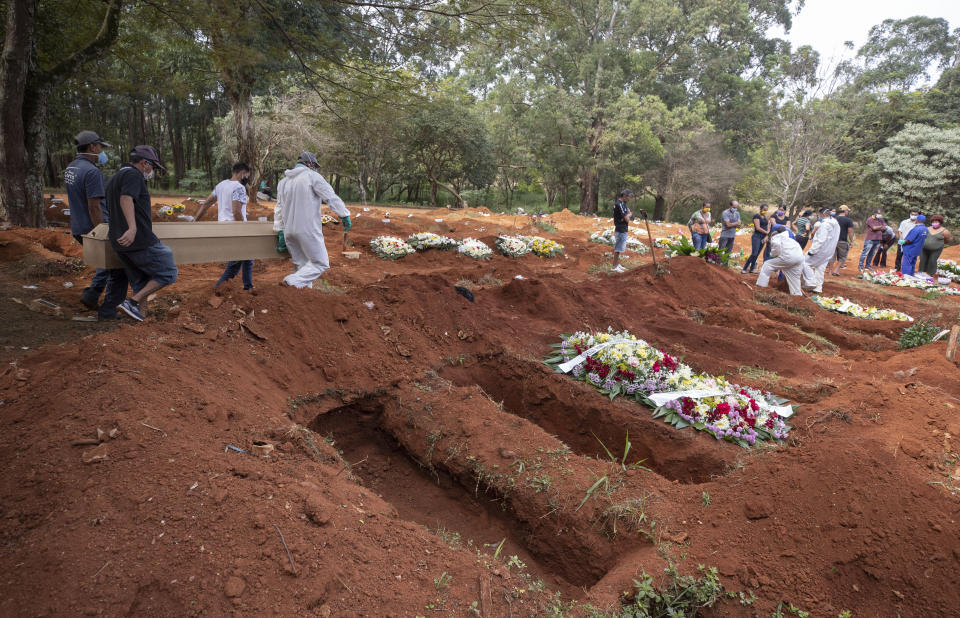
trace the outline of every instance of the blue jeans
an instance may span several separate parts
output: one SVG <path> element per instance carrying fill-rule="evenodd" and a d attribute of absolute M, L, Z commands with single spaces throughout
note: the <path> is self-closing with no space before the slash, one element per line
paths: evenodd
<path fill-rule="evenodd" d="M 870 267 L 874 253 L 879 250 L 883 243 L 883 240 L 865 240 L 858 262 L 858 270 L 864 270 L 864 268 Z"/>
<path fill-rule="evenodd" d="M 614 253 L 622 253 L 625 251 L 627 243 L 628 234 L 625 230 L 625 232 L 615 232 L 614 235 L 615 244 L 614 245 Z"/>
<path fill-rule="evenodd" d="M 217 288 L 226 281 L 236 276 L 238 272 L 242 272 L 243 289 L 253 289 L 252 278 L 252 270 L 253 260 L 244 260 L 242 261 L 232 261 L 228 262 L 226 268 L 216 284 Z"/>
<path fill-rule="evenodd" d="M 691 233 L 694 247 L 698 250 L 706 248 L 707 242 L 709 235 L 707 234 Z"/>
<path fill-rule="evenodd" d="M 752 247 L 751 254 L 744 264 L 742 271 L 748 271 L 752 272 L 755 268 L 757 264 L 757 260 L 763 248 L 763 242 L 765 238 L 765 234 L 760 234 L 754 233 L 751 237 L 751 245 Z"/>
<path fill-rule="evenodd" d="M 142 250 L 130 251 L 116 251 L 123 263 L 127 278 L 131 287 L 135 293 L 140 291 L 149 281 L 153 280 L 164 286 L 174 283 L 177 278 L 178 270 L 174 260 L 172 251 L 164 244 L 158 242 L 153 245 Z"/>

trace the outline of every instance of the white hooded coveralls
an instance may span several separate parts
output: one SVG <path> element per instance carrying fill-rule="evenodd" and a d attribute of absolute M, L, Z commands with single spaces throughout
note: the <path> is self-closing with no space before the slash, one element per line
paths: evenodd
<path fill-rule="evenodd" d="M 801 288 L 801 276 L 804 257 L 800 245 L 790 237 L 788 232 L 784 231 L 772 236 L 770 242 L 770 258 L 764 261 L 756 282 L 756 286 L 767 287 L 770 278 L 778 271 L 782 271 L 787 281 L 791 295 L 802 295 Z"/>
<path fill-rule="evenodd" d="M 329 260 L 324 241 L 321 220 L 322 216 L 321 203 L 326 202 L 339 217 L 349 217 L 350 213 L 333 189 L 320 174 L 302 165 L 298 165 L 294 168 L 285 171 L 285 176 L 278 184 L 274 220 L 274 231 L 284 231 L 284 239 L 296 271 L 284 278 L 284 283 L 297 288 L 312 287 L 312 282 L 330 267 Z"/>
<path fill-rule="evenodd" d="M 821 294 L 824 280 L 824 274 L 829 261 L 835 254 L 836 248 L 840 233 L 839 223 L 833 217 L 821 220 L 816 232 L 811 241 L 810 247 L 804 261 L 802 278 L 804 287 L 810 288 Z"/>

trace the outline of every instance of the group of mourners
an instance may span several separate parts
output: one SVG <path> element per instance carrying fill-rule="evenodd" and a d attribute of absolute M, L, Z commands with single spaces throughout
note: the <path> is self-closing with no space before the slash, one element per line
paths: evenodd
<path fill-rule="evenodd" d="M 165 171 L 155 148 L 144 144 L 133 148 L 126 163 L 107 181 L 99 168 L 109 160 L 104 149 L 112 146 L 95 132 L 86 130 L 74 137 L 77 155 L 64 172 L 71 220 L 71 232 L 78 243 L 101 222 L 109 224 L 108 239 L 123 268 L 97 270 L 90 285 L 83 289 L 80 300 L 86 306 L 97 311 L 97 321 L 119 319 L 119 311 L 138 321 L 145 320 L 141 305 L 149 295 L 177 280 L 178 272 L 173 253 L 153 232 L 151 199 L 147 184 L 157 171 Z M 317 172 L 318 162 L 314 153 L 302 152 L 294 168 L 287 170 L 278 185 L 274 221 L 278 251 L 289 252 L 296 271 L 284 278 L 283 284 L 298 288 L 309 287 L 330 265 L 322 234 L 322 204 L 326 203 L 339 216 L 345 232 L 351 228 L 350 212 L 326 180 Z M 195 215 L 197 221 L 211 205 L 217 204 L 217 221 L 247 221 L 247 193 L 245 188 L 252 170 L 243 162 L 233 165 L 230 178 L 218 183 Z M 229 261 L 215 287 L 241 273 L 244 290 L 253 291 L 252 260 Z M 127 298 L 128 285 L 134 293 Z"/>
<path fill-rule="evenodd" d="M 792 295 L 801 295 L 803 290 L 821 293 L 825 275 L 832 264 L 831 275 L 840 276 L 840 270 L 845 268 L 850 247 L 854 244 L 856 223 L 849 216 L 849 208 L 843 204 L 837 208 L 823 208 L 816 214 L 809 208 L 793 221 L 782 204 L 771 216 L 768 204 L 760 204 L 759 212 L 752 217 L 751 251 L 742 268 L 742 274 L 754 274 L 762 254 L 763 258 L 757 280 L 757 286 L 767 286 L 774 273 L 786 279 Z M 936 213 L 928 218 L 915 209 L 895 229 L 888 224 L 882 209 L 878 208 L 864 221 L 864 244 L 858 260 L 858 272 L 873 271 L 878 267 L 886 267 L 887 253 L 892 246 L 897 245 L 895 267 L 905 275 L 915 275 L 918 271 L 936 277 L 937 261 L 946 243 L 951 241 L 950 232 L 943 226 L 944 217 Z M 732 251 L 737 230 L 742 227 L 739 203 L 734 200 L 721 214 L 719 248 Z M 688 225 L 694 247 L 702 250 L 710 240 L 711 203 L 706 202 L 689 218 Z"/>

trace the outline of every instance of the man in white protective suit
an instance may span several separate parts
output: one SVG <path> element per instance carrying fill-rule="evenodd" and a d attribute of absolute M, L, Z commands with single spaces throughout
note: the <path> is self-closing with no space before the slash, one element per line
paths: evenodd
<path fill-rule="evenodd" d="M 831 217 L 831 208 L 826 208 L 820 211 L 818 227 L 812 239 L 804 261 L 802 277 L 802 285 L 804 289 L 812 290 L 817 293 L 822 293 L 822 289 L 826 267 L 831 258 L 835 253 L 840 234 L 840 227 L 837 221 Z"/>
<path fill-rule="evenodd" d="M 285 177 L 277 184 L 277 199 L 274 218 L 274 230 L 278 232 L 278 250 L 288 249 L 296 271 L 284 278 L 283 284 L 298 288 L 312 287 L 312 282 L 323 274 L 330 266 L 322 230 L 322 219 L 321 205 L 325 201 L 340 218 L 345 232 L 351 228 L 350 212 L 325 179 L 316 171 L 318 164 L 315 154 L 308 152 L 302 152 L 295 167 L 285 171 Z"/>
<path fill-rule="evenodd" d="M 778 224 L 772 227 L 770 239 L 770 258 L 764 260 L 756 285 L 760 287 L 767 287 L 770 278 L 778 271 L 782 272 L 787 281 L 791 295 L 802 295 L 801 288 L 801 277 L 804 259 L 803 252 L 797 241 L 791 238 L 784 225 Z"/>

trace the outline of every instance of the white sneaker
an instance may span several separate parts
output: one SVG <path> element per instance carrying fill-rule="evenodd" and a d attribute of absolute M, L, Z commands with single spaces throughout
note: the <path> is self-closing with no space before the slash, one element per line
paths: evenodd
<path fill-rule="evenodd" d="M 618 267 L 612 268 L 612 272 L 616 272 L 621 273 L 626 272 L 626 269 L 621 265 L 616 266 Z"/>

